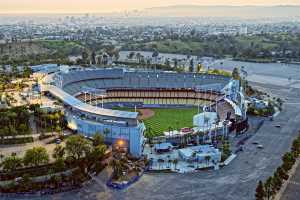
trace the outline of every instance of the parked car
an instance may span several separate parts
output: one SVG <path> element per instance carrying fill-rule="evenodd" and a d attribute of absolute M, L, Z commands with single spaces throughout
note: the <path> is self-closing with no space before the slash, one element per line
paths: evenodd
<path fill-rule="evenodd" d="M 61 142 L 61 138 L 60 140 L 59 138 L 55 140 L 55 142 L 56 144 L 60 144 Z"/>
<path fill-rule="evenodd" d="M 264 148 L 263 145 L 258 145 L 257 148 L 259 149 L 263 149 Z"/>

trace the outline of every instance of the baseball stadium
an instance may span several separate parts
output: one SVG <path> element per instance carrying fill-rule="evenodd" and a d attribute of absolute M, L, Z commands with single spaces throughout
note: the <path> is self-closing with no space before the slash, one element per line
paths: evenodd
<path fill-rule="evenodd" d="M 224 126 L 231 130 L 242 131 L 247 125 L 246 108 L 242 91 L 239 81 L 229 77 L 204 73 L 187 73 L 143 71 L 131 70 L 112 68 L 114 69 L 83 69 L 65 72 L 60 71 L 46 76 L 41 84 L 41 91 L 54 97 L 61 101 L 64 106 L 64 111 L 69 128 L 79 133 L 89 137 L 98 132 L 103 134 L 106 142 L 110 144 L 119 144 L 125 147 L 132 156 L 141 157 L 146 138 L 161 137 L 168 137 L 163 135 L 164 131 L 179 130 L 183 128 L 195 128 L 192 130 L 205 131 L 203 128 L 209 121 L 206 113 L 215 113 L 217 122 L 224 131 Z M 230 122 L 230 127 L 225 122 Z"/>

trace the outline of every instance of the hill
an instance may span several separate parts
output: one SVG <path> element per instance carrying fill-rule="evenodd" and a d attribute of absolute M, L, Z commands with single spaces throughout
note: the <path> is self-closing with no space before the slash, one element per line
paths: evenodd
<path fill-rule="evenodd" d="M 60 59 L 66 59 L 70 55 L 79 55 L 85 47 L 79 43 L 71 41 L 47 41 L 43 41 L 21 42 L 6 43 L 0 44 L 0 64 L 13 64 L 37 63 L 45 61 L 50 61 Z"/>

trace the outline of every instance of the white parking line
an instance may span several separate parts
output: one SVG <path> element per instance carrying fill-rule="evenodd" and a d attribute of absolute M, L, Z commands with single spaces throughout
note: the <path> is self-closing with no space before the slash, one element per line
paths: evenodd
<path fill-rule="evenodd" d="M 300 186 L 300 183 L 293 181 L 288 181 L 289 184 L 297 185 Z"/>

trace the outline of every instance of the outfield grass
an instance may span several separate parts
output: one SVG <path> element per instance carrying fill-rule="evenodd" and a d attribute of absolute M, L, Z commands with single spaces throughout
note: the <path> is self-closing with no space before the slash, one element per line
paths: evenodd
<path fill-rule="evenodd" d="M 158 136 L 163 135 L 163 132 L 168 131 L 170 127 L 171 128 L 175 130 L 178 130 L 184 127 L 193 127 L 193 116 L 197 114 L 199 109 L 195 108 L 180 108 L 166 109 L 161 108 L 157 109 L 150 109 L 156 112 L 154 116 L 143 121 L 146 127 L 146 131 L 145 135 L 146 137 L 153 136 Z M 134 112 L 134 109 L 130 108 L 114 108 L 112 109 L 118 110 Z"/>
<path fill-rule="evenodd" d="M 198 111 L 197 108 L 184 108 L 180 109 L 176 108 L 178 109 L 152 109 L 155 113 L 156 114 L 152 117 L 144 121 L 146 128 L 146 137 L 153 136 L 157 136 L 162 135 L 164 131 L 168 131 L 170 127 L 177 130 L 184 127 L 192 127 L 193 125 L 193 116 L 197 114 Z"/>

